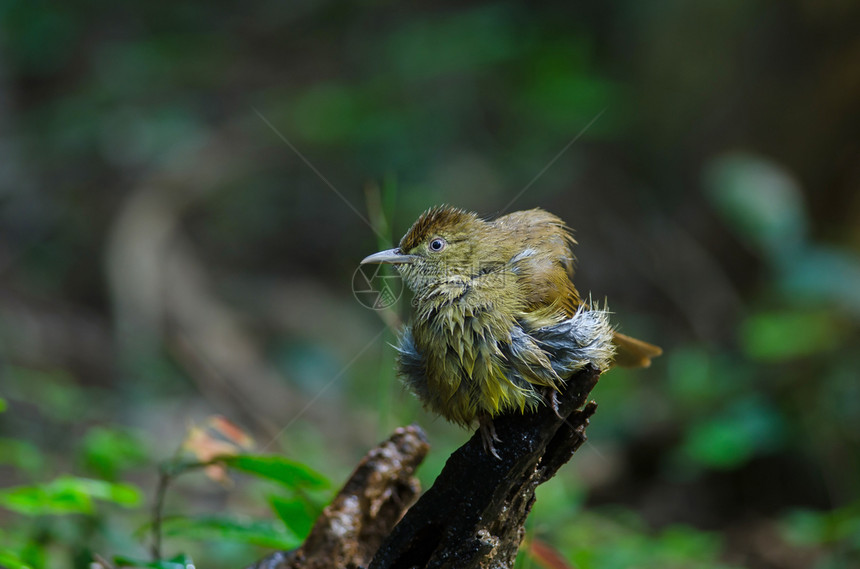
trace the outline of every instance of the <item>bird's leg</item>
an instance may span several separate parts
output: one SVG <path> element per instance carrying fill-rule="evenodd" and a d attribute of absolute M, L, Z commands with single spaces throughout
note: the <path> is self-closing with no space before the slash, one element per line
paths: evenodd
<path fill-rule="evenodd" d="M 487 453 L 499 460 L 501 460 L 501 458 L 495 449 L 494 442 L 500 442 L 495 430 L 492 418 L 486 415 L 481 415 L 478 417 L 479 425 L 479 429 L 484 449 Z"/>

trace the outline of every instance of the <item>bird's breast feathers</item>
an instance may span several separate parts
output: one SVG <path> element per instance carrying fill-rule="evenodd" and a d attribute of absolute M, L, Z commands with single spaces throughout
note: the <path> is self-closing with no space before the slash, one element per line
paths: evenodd
<path fill-rule="evenodd" d="M 506 311 L 492 310 L 490 306 L 482 310 L 463 309 L 462 305 L 454 303 L 438 309 L 404 330 L 399 343 L 399 371 L 408 386 L 432 410 L 457 423 L 468 425 L 479 415 L 493 416 L 509 410 L 523 410 L 541 401 L 541 388 L 557 388 L 563 380 L 588 362 L 597 362 L 607 368 L 612 356 L 611 344 L 605 338 L 611 338 L 612 330 L 604 311 L 579 310 L 573 317 L 538 328 L 532 328 L 524 321 L 505 317 Z"/>

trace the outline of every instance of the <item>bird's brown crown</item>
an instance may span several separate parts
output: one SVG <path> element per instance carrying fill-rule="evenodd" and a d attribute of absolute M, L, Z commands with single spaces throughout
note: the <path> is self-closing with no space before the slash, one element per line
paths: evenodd
<path fill-rule="evenodd" d="M 399 247 L 404 253 L 413 249 L 429 237 L 438 233 L 443 230 L 479 221 L 478 217 L 474 212 L 470 212 L 447 205 L 441 205 L 429 209 L 422 214 L 400 241 Z"/>

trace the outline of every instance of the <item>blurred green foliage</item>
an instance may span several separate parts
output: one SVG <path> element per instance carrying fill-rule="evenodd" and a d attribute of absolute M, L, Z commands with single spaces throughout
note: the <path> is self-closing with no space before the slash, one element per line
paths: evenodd
<path fill-rule="evenodd" d="M 155 569 L 194 569 L 195 565 L 192 559 L 186 555 L 180 554 L 168 559 L 153 561 L 147 561 L 118 556 L 114 558 L 114 562 L 119 566 L 124 567 L 141 567 Z"/>
<path fill-rule="evenodd" d="M 252 544 L 275 549 L 292 549 L 301 544 L 302 540 L 292 532 L 280 521 L 254 520 L 221 516 L 213 516 L 191 518 L 181 517 L 164 519 L 163 530 L 165 536 L 212 542 L 236 542 Z"/>
<path fill-rule="evenodd" d="M 786 431 L 785 426 L 781 423 L 783 419 L 773 406 L 761 398 L 749 397 L 735 402 L 714 416 L 693 425 L 679 449 L 682 455 L 700 466 L 721 469 L 732 469 L 744 464 L 757 454 L 779 449 Z"/>
<path fill-rule="evenodd" d="M 693 530 L 684 526 L 669 526 L 655 536 L 649 535 L 644 525 L 629 517 L 620 519 L 610 516 L 588 516 L 570 524 L 560 538 L 562 544 L 591 544 L 587 547 L 569 547 L 567 553 L 576 567 L 587 569 L 601 568 L 620 569 L 633 566 L 647 568 L 680 568 L 693 566 L 718 569 L 730 567 L 717 561 L 721 546 L 719 537 Z"/>
<path fill-rule="evenodd" d="M 141 500 L 141 495 L 136 487 L 126 484 L 115 484 L 98 480 L 64 476 L 47 483 L 4 489 L 0 494 L 0 506 L 19 513 L 30 516 L 78 513 L 90 513 L 94 511 L 93 499 L 108 501 L 127 507 L 137 506 Z"/>
<path fill-rule="evenodd" d="M 304 465 L 281 456 L 238 454 L 218 456 L 204 462 L 188 461 L 181 454 L 162 465 L 162 470 L 168 477 L 167 483 L 174 482 L 177 477 L 186 472 L 214 465 L 223 465 L 240 472 L 252 475 L 260 480 L 276 483 L 282 492 L 268 495 L 268 502 L 277 519 L 252 519 L 246 515 L 230 514 L 183 515 L 164 517 L 156 530 L 164 537 L 224 544 L 246 544 L 269 548 L 292 549 L 300 545 L 307 536 L 324 503 L 330 498 L 330 483 L 325 477 Z M 151 524 L 145 529 L 154 530 Z"/>
<path fill-rule="evenodd" d="M 828 551 L 817 564 L 818 567 L 830 569 L 846 566 L 846 562 L 857 558 L 860 553 L 860 506 L 856 501 L 854 504 L 828 512 L 809 510 L 796 510 L 785 515 L 782 524 L 783 535 L 791 543 L 804 547 L 814 547 Z"/>
<path fill-rule="evenodd" d="M 593 393 L 601 406 L 589 429 L 590 443 L 539 495 L 530 528 L 578 568 L 661 567 L 839 568 L 860 565 L 860 381 L 860 208 L 857 167 L 857 3 L 850 0 L 570 3 L 475 2 L 463 5 L 305 2 L 201 3 L 5 0 L 0 7 L 0 476 L 0 566 L 85 568 L 98 556 L 150 567 L 241 567 L 275 547 L 288 547 L 305 537 L 316 514 L 364 451 L 399 425 L 416 421 L 428 429 L 434 449 L 418 474 L 426 487 L 467 434 L 423 413 L 393 376 L 395 329 L 409 313 L 408 293 L 382 320 L 353 300 L 349 284 L 359 258 L 395 242 L 421 210 L 444 201 L 488 214 L 540 205 L 577 229 L 580 290 L 607 298 L 622 329 L 666 348 L 651 370 L 611 370 Z M 190 423 L 217 412 L 244 426 L 272 455 L 229 459 L 236 487 L 224 488 L 198 473 L 177 477 L 168 494 L 165 559 L 150 562 L 141 528 L 150 523 L 158 465 L 179 447 Z"/>
<path fill-rule="evenodd" d="M 141 434 L 117 427 L 111 428 L 97 426 L 90 429 L 82 438 L 80 451 L 82 466 L 87 470 L 95 473 L 105 480 L 117 480 L 120 473 L 133 467 L 147 464 L 148 455 Z"/>
<path fill-rule="evenodd" d="M 582 499 L 570 495 L 570 489 L 554 480 L 538 488 L 538 499 L 533 517 L 530 521 L 532 535 L 541 536 L 555 544 L 562 555 L 571 561 L 571 566 L 583 569 L 642 567 L 695 567 L 719 569 L 727 569 L 733 565 L 719 561 L 723 546 L 721 537 L 714 532 L 700 531 L 684 525 L 670 525 L 656 532 L 634 512 L 616 506 L 582 510 L 575 505 Z M 518 558 L 517 565 L 521 567 L 535 566 L 524 550 Z"/>

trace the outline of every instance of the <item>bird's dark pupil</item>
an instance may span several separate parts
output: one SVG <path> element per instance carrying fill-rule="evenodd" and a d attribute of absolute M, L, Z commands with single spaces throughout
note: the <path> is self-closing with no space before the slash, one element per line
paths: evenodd
<path fill-rule="evenodd" d="M 431 248 L 436 251 L 441 250 L 442 246 L 443 246 L 441 240 L 436 239 L 438 240 L 433 240 L 431 243 Z"/>

